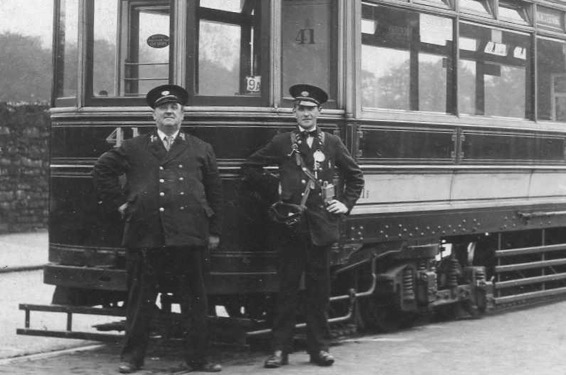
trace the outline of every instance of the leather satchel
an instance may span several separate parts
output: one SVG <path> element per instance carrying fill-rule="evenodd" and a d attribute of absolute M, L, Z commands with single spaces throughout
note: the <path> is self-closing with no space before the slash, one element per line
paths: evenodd
<path fill-rule="evenodd" d="M 268 214 L 271 220 L 279 224 L 283 224 L 289 228 L 293 228 L 295 227 L 304 220 L 304 213 L 306 209 L 305 205 L 300 205 L 278 201 L 270 206 L 268 210 Z"/>

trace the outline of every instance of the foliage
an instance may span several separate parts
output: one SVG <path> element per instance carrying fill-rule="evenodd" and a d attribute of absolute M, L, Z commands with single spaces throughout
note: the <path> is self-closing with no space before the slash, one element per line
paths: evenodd
<path fill-rule="evenodd" d="M 0 58 L 0 101 L 11 102 L 37 102 L 48 101 L 50 97 L 51 83 L 51 51 L 42 48 L 40 39 L 36 37 L 25 36 L 12 33 L 0 34 L 0 51 L 2 51 L 2 58 Z"/>

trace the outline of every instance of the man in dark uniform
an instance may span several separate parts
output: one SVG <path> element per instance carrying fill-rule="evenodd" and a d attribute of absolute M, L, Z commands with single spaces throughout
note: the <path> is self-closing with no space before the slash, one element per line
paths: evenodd
<path fill-rule="evenodd" d="M 157 128 L 153 132 L 126 140 L 119 146 L 103 154 L 95 164 L 93 174 L 96 188 L 102 204 L 119 211 L 125 221 L 123 240 L 127 256 L 128 291 L 126 335 L 119 369 L 120 373 L 133 373 L 142 367 L 149 338 L 151 316 L 160 287 L 167 280 L 174 279 L 175 288 L 174 293 L 180 297 L 180 301 L 186 338 L 185 362 L 188 370 L 214 372 L 221 371 L 221 366 L 207 361 L 209 341 L 207 322 L 208 305 L 203 275 L 204 253 L 207 247 L 212 250 L 218 246 L 221 222 L 222 190 L 214 152 L 209 144 L 180 130 L 184 116 L 183 107 L 187 103 L 188 94 L 183 88 L 175 85 L 164 85 L 152 89 L 146 96 L 147 103 L 152 109 Z M 126 177 L 126 187 L 122 190 L 118 179 L 123 173 Z"/>
<path fill-rule="evenodd" d="M 327 101 L 327 95 L 321 88 L 301 83 L 290 88 L 290 94 L 295 98 L 294 111 L 298 126 L 294 131 L 276 135 L 268 144 L 249 157 L 242 167 L 243 177 L 253 184 L 265 180 L 263 166 L 278 165 L 280 178 L 280 201 L 306 207 L 302 221 L 289 231 L 285 226 L 275 245 L 278 249 L 280 260 L 279 274 L 280 286 L 277 311 L 272 330 L 273 340 L 273 352 L 265 362 L 265 368 L 276 368 L 288 363 L 288 357 L 291 347 L 297 309 L 297 300 L 301 276 L 305 271 L 306 297 L 307 349 L 312 363 L 322 366 L 331 366 L 335 360 L 329 352 L 328 308 L 330 293 L 329 254 L 330 246 L 339 239 L 339 215 L 349 213 L 362 192 L 364 182 L 362 172 L 339 137 L 322 131 L 316 126 L 322 103 Z M 336 170 L 344 181 L 343 192 L 339 198 L 334 197 L 333 182 Z"/>

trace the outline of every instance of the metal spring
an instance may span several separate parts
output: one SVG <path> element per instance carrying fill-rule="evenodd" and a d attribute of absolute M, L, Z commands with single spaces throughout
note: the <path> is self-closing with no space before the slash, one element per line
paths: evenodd
<path fill-rule="evenodd" d="M 407 300 L 414 300 L 415 298 L 414 281 L 413 272 L 411 268 L 408 267 L 403 270 L 403 291 L 404 299 Z"/>
<path fill-rule="evenodd" d="M 448 273 L 448 286 L 450 287 L 454 287 L 458 286 L 458 279 L 461 273 L 461 267 L 458 260 L 454 257 L 451 257 L 450 261 L 450 265 Z"/>
<path fill-rule="evenodd" d="M 486 273 L 484 268 L 481 268 L 479 267 L 475 269 L 475 279 L 478 281 L 486 281 Z"/>

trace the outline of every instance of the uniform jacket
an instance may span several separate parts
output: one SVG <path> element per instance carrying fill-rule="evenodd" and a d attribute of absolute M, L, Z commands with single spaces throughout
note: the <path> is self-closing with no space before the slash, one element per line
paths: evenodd
<path fill-rule="evenodd" d="M 122 145 L 103 154 L 95 164 L 93 173 L 95 186 L 102 203 L 114 211 L 125 202 L 129 203 L 125 217 L 125 225 L 122 245 L 129 248 L 142 248 L 168 246 L 201 246 L 207 244 L 209 234 L 220 234 L 221 221 L 222 191 L 221 183 L 213 150 L 209 144 L 193 136 L 180 132 L 168 153 L 155 132 L 124 141 Z M 126 184 L 123 189 L 119 183 L 119 177 L 123 173 L 126 177 Z"/>
<path fill-rule="evenodd" d="M 337 199 L 344 203 L 350 211 L 360 196 L 364 185 L 363 175 L 361 170 L 339 137 L 329 133 L 324 133 L 324 138 L 321 146 L 321 136 L 315 137 L 311 148 L 296 129 L 298 150 L 306 166 L 312 171 L 314 167 L 314 153 L 319 149 L 325 156 L 325 160 L 320 163 L 320 169 L 317 174 L 318 182 L 317 187 L 310 192 L 306 205 L 306 220 L 311 239 L 315 245 L 324 246 L 336 242 L 339 238 L 339 215 L 328 213 L 319 186 L 325 183 L 333 183 L 336 171 L 340 175 L 344 184 L 341 195 Z M 279 175 L 281 188 L 280 199 L 289 203 L 300 204 L 302 196 L 309 179 L 297 162 L 293 151 L 293 141 L 290 133 L 286 132 L 275 136 L 268 144 L 249 157 L 242 167 L 243 176 L 253 184 L 257 181 L 260 186 L 265 172 L 263 167 L 276 164 L 279 168 Z"/>

